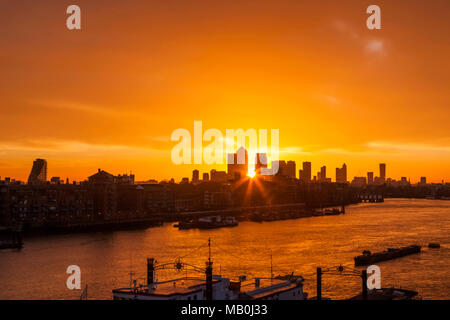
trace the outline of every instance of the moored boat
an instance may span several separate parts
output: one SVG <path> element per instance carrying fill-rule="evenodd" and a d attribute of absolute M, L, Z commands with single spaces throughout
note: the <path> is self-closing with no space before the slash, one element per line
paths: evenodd
<path fill-rule="evenodd" d="M 415 245 L 405 247 L 397 248 L 388 248 L 388 250 L 382 252 L 372 253 L 367 250 L 363 251 L 363 254 L 358 256 L 354 257 L 355 265 L 358 266 L 369 265 L 374 263 L 393 259 L 416 253 L 420 253 L 421 249 L 421 246 Z"/>
<path fill-rule="evenodd" d="M 417 296 L 418 292 L 410 290 L 401 289 L 393 288 L 382 288 L 380 289 L 376 289 L 368 290 L 367 295 L 367 300 L 410 300 Z M 349 299 L 351 300 L 364 300 L 362 293 Z"/>
<path fill-rule="evenodd" d="M 181 221 L 174 225 L 174 227 L 178 227 L 180 230 L 185 229 L 191 229 L 195 228 L 202 229 L 210 229 L 228 227 L 233 227 L 238 225 L 238 221 L 235 217 L 229 216 L 224 217 L 220 216 L 210 216 L 194 219 Z"/>
<path fill-rule="evenodd" d="M 290 275 L 267 278 L 256 278 L 253 280 L 248 280 L 246 276 L 239 276 L 238 280 L 231 280 L 220 275 L 213 275 L 213 264 L 209 256 L 205 269 L 190 265 L 179 260 L 173 263 L 158 264 L 154 258 L 147 259 L 147 278 L 145 284 L 138 284 L 137 280 L 133 280 L 131 287 L 115 289 L 112 291 L 114 300 L 307 300 L 307 293 L 303 292 L 303 277 L 296 275 Z M 186 276 L 164 281 L 156 281 L 156 271 L 162 269 L 168 269 L 171 265 L 178 271 L 186 270 Z M 197 276 L 193 277 L 187 275 L 188 268 L 197 273 L 204 273 L 204 277 Z"/>

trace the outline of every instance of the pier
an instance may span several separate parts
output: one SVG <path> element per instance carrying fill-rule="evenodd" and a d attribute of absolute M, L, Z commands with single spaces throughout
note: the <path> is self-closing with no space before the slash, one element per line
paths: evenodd
<path fill-rule="evenodd" d="M 358 194 L 358 199 L 362 202 L 376 203 L 383 202 L 384 202 L 384 195 L 380 194 L 368 193 Z"/>

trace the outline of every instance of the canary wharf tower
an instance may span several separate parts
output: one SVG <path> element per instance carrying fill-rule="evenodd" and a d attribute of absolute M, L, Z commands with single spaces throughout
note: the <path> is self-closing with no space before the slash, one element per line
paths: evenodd
<path fill-rule="evenodd" d="M 37 159 L 33 162 L 33 166 L 30 174 L 28 180 L 28 184 L 36 184 L 45 183 L 47 179 L 47 161 L 44 159 Z"/>

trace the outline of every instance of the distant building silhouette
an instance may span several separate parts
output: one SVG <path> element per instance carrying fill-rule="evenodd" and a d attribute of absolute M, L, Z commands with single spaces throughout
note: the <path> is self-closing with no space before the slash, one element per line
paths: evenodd
<path fill-rule="evenodd" d="M 311 162 L 303 162 L 303 166 L 302 170 L 299 170 L 299 179 L 304 182 L 307 183 L 311 182 L 312 173 L 311 166 Z"/>
<path fill-rule="evenodd" d="M 36 184 L 45 183 L 47 180 L 47 161 L 44 159 L 38 159 L 34 160 L 33 164 L 28 180 L 28 184 Z"/>
<path fill-rule="evenodd" d="M 369 184 L 373 184 L 374 182 L 374 172 L 368 172 L 367 175 L 367 183 Z"/>
<path fill-rule="evenodd" d="M 53 184 L 61 184 L 64 182 L 59 178 L 61 177 L 53 177 L 50 179 L 50 183 Z"/>
<path fill-rule="evenodd" d="M 271 167 L 274 168 L 278 167 L 278 170 L 276 174 L 278 176 L 287 176 L 287 166 L 285 161 L 283 160 L 276 160 L 271 162 Z"/>
<path fill-rule="evenodd" d="M 99 169 L 98 168 L 98 172 L 88 177 L 88 183 L 93 184 L 110 184 L 114 183 L 114 175 L 111 174 L 103 170 Z"/>
<path fill-rule="evenodd" d="M 271 164 L 272 168 L 278 167 L 278 172 L 275 174 L 278 176 L 292 178 L 296 178 L 296 165 L 295 161 L 290 160 L 286 162 L 285 160 L 276 160 L 271 162 L 273 163 Z"/>
<path fill-rule="evenodd" d="M 93 184 L 111 184 L 113 183 L 118 184 L 133 185 L 135 181 L 135 176 L 132 174 L 128 175 L 126 174 L 115 176 L 103 170 L 99 169 L 98 168 L 98 172 L 88 177 L 88 183 Z"/>
<path fill-rule="evenodd" d="M 243 178 L 247 176 L 248 172 L 248 153 L 244 147 L 240 147 L 235 154 L 227 154 L 227 169 L 229 178 L 233 180 L 238 180 Z M 212 181 L 212 175 L 211 178 Z"/>
<path fill-rule="evenodd" d="M 127 175 L 129 174 L 122 174 L 124 175 L 119 174 L 118 176 L 115 176 L 115 183 L 122 184 L 134 184 L 135 182 L 135 177 L 133 174 Z"/>
<path fill-rule="evenodd" d="M 286 168 L 286 176 L 287 176 L 294 179 L 296 178 L 296 165 L 295 161 L 287 161 Z"/>
<path fill-rule="evenodd" d="M 266 153 L 258 153 L 256 154 L 255 169 L 255 174 L 260 176 L 262 168 L 267 168 L 268 164 L 267 155 Z"/>
<path fill-rule="evenodd" d="M 336 168 L 336 182 L 339 183 L 347 183 L 347 167 L 345 163 L 344 163 L 342 167 L 343 168 Z"/>
<path fill-rule="evenodd" d="M 227 173 L 224 171 L 218 171 L 214 169 L 213 168 L 210 172 L 210 179 L 212 182 L 216 182 L 221 183 L 227 182 Z"/>
<path fill-rule="evenodd" d="M 209 174 L 207 173 L 203 173 L 203 180 L 204 182 L 208 182 L 209 180 Z"/>
<path fill-rule="evenodd" d="M 386 181 L 386 164 L 384 163 L 380 163 L 379 166 L 380 174 L 380 178 L 383 182 Z"/>
<path fill-rule="evenodd" d="M 320 169 L 320 172 L 317 173 L 317 178 L 319 182 L 325 182 L 327 180 L 326 173 L 326 166 L 322 166 Z"/>
<path fill-rule="evenodd" d="M 354 178 L 351 183 L 352 186 L 358 187 L 362 187 L 366 186 L 367 182 L 366 177 L 354 177 Z"/>
<path fill-rule="evenodd" d="M 192 178 L 192 183 L 198 183 L 199 181 L 199 170 L 195 169 L 194 171 L 193 169 Z"/>

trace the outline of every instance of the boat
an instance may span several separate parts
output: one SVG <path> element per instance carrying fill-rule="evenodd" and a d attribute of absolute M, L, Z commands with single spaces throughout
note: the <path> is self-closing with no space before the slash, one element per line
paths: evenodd
<path fill-rule="evenodd" d="M 238 221 L 235 217 L 229 216 L 224 217 L 220 216 L 206 216 L 208 217 L 203 217 L 195 219 L 181 221 L 174 225 L 174 227 L 178 227 L 180 230 L 197 228 L 200 229 L 211 229 L 227 227 L 233 227 L 238 225 Z"/>
<path fill-rule="evenodd" d="M 416 253 L 420 253 L 421 249 L 421 246 L 415 245 L 408 246 L 399 248 L 388 248 L 388 250 L 376 253 L 372 253 L 367 250 L 363 251 L 362 255 L 354 257 L 355 265 L 358 266 L 369 265 L 374 263 L 393 259 Z"/>
<path fill-rule="evenodd" d="M 289 280 L 254 278 L 254 280 L 239 280 L 233 281 L 218 275 L 214 275 L 212 281 L 213 300 L 307 300 L 307 293 L 303 291 L 303 279 Z M 112 291 L 114 300 L 207 300 L 206 294 L 206 283 L 205 279 L 194 277 L 186 277 L 159 282 L 156 282 L 149 285 L 137 285 L 137 282 L 131 287 L 115 289 Z"/>
<path fill-rule="evenodd" d="M 157 264 L 155 258 L 149 258 L 147 261 L 147 278 L 145 284 L 138 284 L 137 280 L 133 280 L 131 287 L 120 288 L 112 290 L 114 300 L 307 300 L 307 293 L 303 292 L 304 277 L 291 275 L 268 278 L 260 278 L 248 279 L 244 275 L 235 280 L 223 277 L 220 275 L 213 275 L 212 266 L 213 264 L 209 258 L 204 269 L 184 263 L 179 260 L 174 263 Z M 205 277 L 195 276 L 197 277 L 188 276 L 176 278 L 163 281 L 155 281 L 156 277 L 156 270 L 164 269 L 168 269 L 169 265 L 176 268 L 178 272 L 185 270 L 192 270 L 198 273 L 204 273 Z"/>
<path fill-rule="evenodd" d="M 263 222 L 263 218 L 261 213 L 254 213 L 252 214 L 251 214 L 249 218 L 251 220 L 249 221 L 258 222 Z"/>
<path fill-rule="evenodd" d="M 428 246 L 430 248 L 440 248 L 440 244 L 438 243 L 429 243 Z"/>
<path fill-rule="evenodd" d="M 320 210 L 316 210 L 312 212 L 312 216 L 327 216 L 344 214 L 345 212 L 343 209 L 342 211 L 336 208 L 334 208 L 332 209 Z"/>
<path fill-rule="evenodd" d="M 12 233 L 12 239 L 9 241 L 0 241 L 0 249 L 22 249 L 24 245 L 22 234 L 21 230 L 14 230 Z"/>
<path fill-rule="evenodd" d="M 340 215 L 341 213 L 341 211 L 335 208 L 331 210 L 326 210 L 324 211 L 324 215 Z"/>
<path fill-rule="evenodd" d="M 0 249 L 19 249 L 23 248 L 23 243 L 20 243 L 8 241 L 1 241 L 0 244 Z"/>
<path fill-rule="evenodd" d="M 410 300 L 417 296 L 418 292 L 410 290 L 401 289 L 395 288 L 382 288 L 378 289 L 367 290 L 367 300 Z M 363 300 L 364 298 L 362 294 L 360 294 L 348 299 L 351 300 Z"/>
<path fill-rule="evenodd" d="M 324 212 L 323 211 L 315 210 L 312 212 L 312 216 L 323 216 L 324 214 Z"/>

